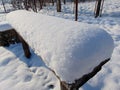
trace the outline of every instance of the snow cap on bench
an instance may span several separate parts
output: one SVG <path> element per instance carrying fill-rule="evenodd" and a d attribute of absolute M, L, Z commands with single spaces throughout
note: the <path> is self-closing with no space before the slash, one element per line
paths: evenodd
<path fill-rule="evenodd" d="M 12 27 L 9 23 L 4 21 L 5 22 L 0 22 L 0 32 L 3 31 L 4 31 L 12 29 Z"/>
<path fill-rule="evenodd" d="M 62 81 L 70 82 L 74 82 L 74 80 L 79 78 L 86 74 L 91 72 L 98 64 L 106 59 L 110 58 L 113 51 L 113 47 L 114 47 L 113 41 L 111 37 L 107 32 L 102 29 L 97 27 L 97 26 L 89 24 L 77 22 L 63 19 L 50 16 L 48 16 L 31 12 L 20 10 L 22 11 L 16 11 L 12 12 L 7 15 L 7 19 L 9 22 L 17 31 L 27 42 L 37 55 L 41 56 L 46 65 L 55 71 L 55 73 L 59 76 Z"/>

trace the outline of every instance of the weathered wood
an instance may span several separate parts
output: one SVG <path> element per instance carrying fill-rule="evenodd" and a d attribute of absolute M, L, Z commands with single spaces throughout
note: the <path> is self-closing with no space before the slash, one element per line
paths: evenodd
<path fill-rule="evenodd" d="M 69 84 L 61 81 L 61 84 L 60 82 L 61 86 L 61 90 L 79 90 L 80 87 L 84 85 L 87 81 L 93 77 L 101 70 L 103 65 L 107 63 L 110 59 L 109 57 L 108 59 L 107 59 L 102 62 L 97 66 L 93 69 L 93 71 L 89 73 L 84 75 L 79 79 L 75 80 L 75 83 Z"/>
<path fill-rule="evenodd" d="M 17 37 L 16 32 L 15 34 L 14 29 L 8 29 L 10 30 L 2 31 L 0 33 L 0 46 L 9 46 L 11 44 L 19 43 L 20 42 Z"/>
<path fill-rule="evenodd" d="M 31 54 L 29 48 L 29 46 L 25 41 L 14 29 L 10 29 L 10 30 L 1 31 L 0 34 L 0 46 L 9 46 L 11 44 L 20 43 L 21 41 L 22 44 L 22 48 L 23 46 L 24 53 L 27 58 L 30 58 Z"/>
<path fill-rule="evenodd" d="M 60 84 L 61 90 L 69 90 L 68 84 L 64 82 L 61 81 Z"/>
<path fill-rule="evenodd" d="M 16 34 L 18 39 L 19 39 L 22 44 L 22 45 L 24 52 L 25 56 L 28 58 L 32 57 L 31 56 L 31 55 L 30 51 L 29 46 L 25 40 L 15 31 Z"/>

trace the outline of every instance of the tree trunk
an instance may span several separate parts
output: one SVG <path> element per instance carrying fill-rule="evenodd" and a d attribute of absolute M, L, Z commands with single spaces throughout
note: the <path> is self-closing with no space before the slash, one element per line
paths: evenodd
<path fill-rule="evenodd" d="M 64 82 L 60 82 L 60 84 L 61 90 L 69 90 L 69 89 L 66 83 Z"/>
<path fill-rule="evenodd" d="M 37 12 L 37 8 L 36 3 L 37 5 L 36 0 L 33 0 L 33 8 L 34 12 Z"/>
<path fill-rule="evenodd" d="M 66 4 L 66 0 L 63 0 L 63 3 Z"/>
<path fill-rule="evenodd" d="M 54 6 L 54 0 L 50 0 L 52 1 L 52 5 Z"/>
<path fill-rule="evenodd" d="M 75 21 L 79 20 L 78 19 L 78 0 L 76 0 L 74 1 L 75 7 Z"/>
<path fill-rule="evenodd" d="M 42 0 L 39 0 L 40 10 L 42 9 L 43 3 L 42 5 Z"/>
<path fill-rule="evenodd" d="M 3 7 L 6 14 L 7 11 L 5 7 L 5 5 L 3 1 L 3 0 L 2 1 Z"/>
<path fill-rule="evenodd" d="M 26 10 L 29 10 L 28 4 L 28 0 L 24 0 L 24 6 Z"/>
<path fill-rule="evenodd" d="M 96 5 L 95 13 L 95 17 L 96 19 L 99 15 L 100 17 L 101 8 L 101 4 L 102 0 L 97 0 L 99 1 L 95 1 L 97 2 Z"/>
<path fill-rule="evenodd" d="M 103 8 L 104 2 L 104 0 L 102 0 L 102 3 L 100 12 L 100 16 L 101 18 Z"/>
<path fill-rule="evenodd" d="M 57 8 L 57 12 L 61 12 L 61 0 L 57 0 L 56 4 L 57 3 L 56 5 L 58 6 L 56 6 Z"/>

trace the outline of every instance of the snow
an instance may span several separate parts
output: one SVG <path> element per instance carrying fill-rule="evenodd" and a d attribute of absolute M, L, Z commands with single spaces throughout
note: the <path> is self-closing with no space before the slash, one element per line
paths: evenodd
<path fill-rule="evenodd" d="M 34 54 L 34 53 L 31 49 L 32 55 L 31 59 L 27 59 L 25 58 L 23 53 L 22 46 L 21 44 L 15 44 L 17 45 L 12 45 L 9 47 L 5 47 L 7 48 L 0 47 L 0 79 L 0 90 L 32 90 L 60 90 L 59 87 L 60 86 L 58 81 L 54 74 L 47 69 L 44 64 L 38 56 Z M 49 87 L 52 85 L 53 85 L 53 87 Z"/>
<path fill-rule="evenodd" d="M 48 77 L 48 81 L 46 84 L 46 79 L 44 79 L 45 75 L 46 75 L 49 77 L 54 77 L 54 75 L 49 76 L 49 74 L 48 74 L 50 71 L 46 72 L 46 69 L 43 64 L 42 66 L 41 63 L 41 59 L 37 56 L 35 54 L 32 56 L 33 58 L 29 60 L 24 57 L 22 49 L 20 44 L 16 45 L 13 45 L 7 48 L 0 47 L 0 90 L 60 90 L 58 80 L 56 79 L 52 79 L 50 82 Z M 93 11 L 95 2 L 89 3 L 85 3 L 79 4 L 79 17 L 78 21 L 81 22 L 97 25 L 98 25 L 105 30 L 111 35 L 113 39 L 115 44 L 115 48 L 113 52 L 111 60 L 105 65 L 103 66 L 101 71 L 90 80 L 83 86 L 78 90 L 120 90 L 120 75 L 119 71 L 120 67 L 120 59 L 119 61 L 120 55 L 120 0 L 106 0 L 104 4 L 104 7 L 102 17 L 97 18 L 95 19 L 93 15 L 94 15 Z M 73 4 L 69 3 L 67 3 L 67 6 L 63 5 L 62 6 L 62 12 L 58 13 L 56 12 L 56 8 L 52 6 L 46 7 L 42 7 L 45 9 L 42 9 L 39 13 L 67 19 L 72 20 L 74 20 L 74 14 L 72 10 L 73 10 Z M 16 71 L 20 73 L 25 76 L 28 76 L 22 73 L 29 73 L 29 70 L 34 72 L 32 73 L 34 74 L 32 78 L 39 77 L 37 78 L 38 80 L 31 81 L 31 80 L 27 82 L 22 82 L 20 81 L 25 79 L 19 74 L 18 74 L 15 76 L 19 79 L 11 78 L 15 72 L 13 72 L 11 71 Z M 1 11 L 2 5 L 0 8 L 0 22 L 6 20 L 5 18 L 6 14 Z M 39 68 L 40 68 L 43 67 L 45 68 L 41 70 L 45 73 L 40 76 L 41 75 L 35 75 L 34 71 L 38 71 L 36 73 L 38 74 L 41 72 Z M 7 63 L 7 59 L 9 61 L 8 64 L 10 63 L 12 64 L 8 66 L 7 64 L 2 65 L 4 64 L 2 62 L 6 61 Z M 47 87 L 52 84 L 51 83 L 56 87 L 52 89 Z M 22 65 L 19 68 L 18 66 Z M 21 67 L 24 67 L 24 68 L 21 69 Z M 22 70 L 21 73 L 19 70 Z M 17 66 L 18 68 L 16 69 Z M 4 81 L 4 85 L 3 83 Z"/>
<path fill-rule="evenodd" d="M 110 58 L 114 47 L 112 38 L 111 37 L 107 32 L 97 26 L 90 24 L 83 23 L 57 18 L 55 17 L 38 14 L 31 12 L 20 10 L 21 11 L 16 11 L 12 12 L 7 15 L 7 19 L 12 26 L 17 30 L 28 43 L 35 52 L 37 55 L 41 56 L 43 60 L 47 65 L 49 67 L 59 76 L 62 81 L 65 81 L 69 83 L 73 82 L 77 79 L 81 78 L 84 75 L 89 73 L 101 62 L 106 59 Z"/>
<path fill-rule="evenodd" d="M 0 31 L 5 31 L 11 29 L 12 29 L 12 27 L 8 22 L 4 21 L 5 22 L 0 22 Z"/>

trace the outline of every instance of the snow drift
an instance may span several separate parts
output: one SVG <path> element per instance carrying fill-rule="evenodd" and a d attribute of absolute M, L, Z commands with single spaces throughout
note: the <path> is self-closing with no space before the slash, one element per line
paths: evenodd
<path fill-rule="evenodd" d="M 9 22 L 20 34 L 28 43 L 33 50 L 34 50 L 36 54 L 42 57 L 47 66 L 54 70 L 61 80 L 69 83 L 74 82 L 74 80 L 79 78 L 88 73 L 92 71 L 94 67 L 96 67 L 99 63 L 108 58 L 110 58 L 114 47 L 113 41 L 110 35 L 105 31 L 100 28 L 97 27 L 97 26 L 84 23 L 81 23 L 58 18 L 35 13 L 21 10 L 22 11 L 16 11 L 12 12 L 7 15 L 7 19 Z"/>

